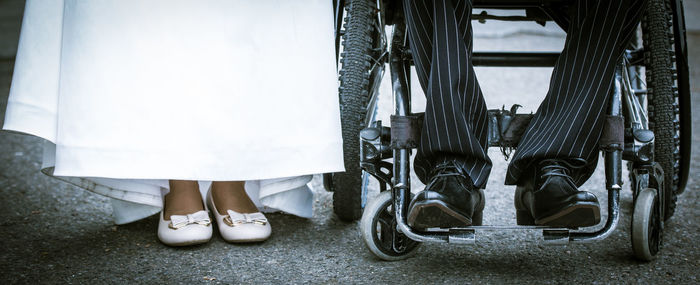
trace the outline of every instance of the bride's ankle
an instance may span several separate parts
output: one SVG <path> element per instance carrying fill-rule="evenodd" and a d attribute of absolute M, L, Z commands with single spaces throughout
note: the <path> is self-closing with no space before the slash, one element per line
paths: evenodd
<path fill-rule="evenodd" d="M 205 209 L 204 208 L 197 181 L 173 180 L 169 180 L 170 190 L 164 197 L 163 214 L 165 220 L 170 220 L 170 215 L 185 215 L 194 213 Z"/>
<path fill-rule="evenodd" d="M 253 213 L 259 211 L 247 194 L 245 190 L 245 182 L 241 181 L 217 181 L 213 183 L 211 188 L 213 200 L 220 215 L 227 215 L 226 210 L 232 210 L 241 213 Z"/>

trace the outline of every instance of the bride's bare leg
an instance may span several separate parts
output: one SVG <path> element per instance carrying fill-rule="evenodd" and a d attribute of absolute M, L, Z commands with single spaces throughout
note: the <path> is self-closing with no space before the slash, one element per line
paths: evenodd
<path fill-rule="evenodd" d="M 197 181 L 177 180 L 169 180 L 170 192 L 165 197 L 164 213 L 163 214 L 165 220 L 170 220 L 170 215 L 185 215 L 194 213 L 199 211 L 204 210 L 202 199 Z"/>
<path fill-rule="evenodd" d="M 258 209 L 245 192 L 243 181 L 217 181 L 212 183 L 212 198 L 220 215 L 227 215 L 226 210 L 229 209 L 241 213 L 253 213 L 258 212 Z"/>

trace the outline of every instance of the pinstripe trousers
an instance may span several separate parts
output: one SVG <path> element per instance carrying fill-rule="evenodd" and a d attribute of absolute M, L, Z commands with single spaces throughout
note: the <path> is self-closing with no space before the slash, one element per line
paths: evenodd
<path fill-rule="evenodd" d="M 615 68 L 636 28 L 644 8 L 644 0 L 572 0 L 573 7 L 564 49 L 555 64 L 548 92 L 522 137 L 507 171 L 505 184 L 516 184 L 533 162 L 549 158 L 586 162 L 582 167 L 574 170 L 571 175 L 579 186 L 593 173 L 598 156 L 598 146 Z M 409 41 L 419 81 L 427 97 L 427 101 L 420 144 L 414 165 L 418 176 L 425 182 L 430 171 L 435 165 L 447 159 L 456 160 L 477 187 L 484 188 L 491 169 L 491 162 L 487 154 L 487 107 L 472 65 L 472 33 L 471 20 L 472 0 L 405 0 L 403 6 L 407 21 Z"/>

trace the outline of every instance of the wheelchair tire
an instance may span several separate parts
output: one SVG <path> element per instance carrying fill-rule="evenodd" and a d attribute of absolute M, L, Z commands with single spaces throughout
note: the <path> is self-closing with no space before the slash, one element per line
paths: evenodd
<path fill-rule="evenodd" d="M 679 165 L 679 182 L 676 191 L 677 195 L 681 194 L 685 191 L 689 175 L 691 155 L 692 133 L 692 126 L 690 78 L 685 17 L 683 3 L 682 1 L 671 1 L 669 10 L 672 14 L 671 18 L 673 22 L 675 61 L 675 68 L 677 92 L 678 112 L 680 128 L 680 158 L 678 159 Z"/>
<path fill-rule="evenodd" d="M 392 198 L 391 191 L 383 191 L 369 203 L 362 216 L 360 227 L 361 236 L 365 242 L 368 249 L 377 257 L 383 260 L 390 261 L 396 261 L 405 259 L 415 255 L 416 250 L 420 243 L 412 240 L 397 231 L 394 215 L 392 208 Z M 398 235 L 399 244 L 398 249 L 394 248 L 393 243 L 392 235 Z"/>
<path fill-rule="evenodd" d="M 653 260 L 659 251 L 662 243 L 663 223 L 659 213 L 659 203 L 656 189 L 648 188 L 642 190 L 636 198 L 632 217 L 631 230 L 631 239 L 633 252 L 636 258 L 643 261 L 649 261 Z"/>
<path fill-rule="evenodd" d="M 377 17 L 376 2 L 371 0 L 347 0 L 345 5 L 346 13 L 341 43 L 343 48 L 339 58 L 341 63 L 339 95 L 341 116 L 345 172 L 332 174 L 332 184 L 329 188 L 333 188 L 333 207 L 338 218 L 344 221 L 353 221 L 360 218 L 366 198 L 362 188 L 363 181 L 359 150 L 359 132 L 367 126 L 367 117 L 368 111 L 369 101 L 374 98 L 376 73 L 373 69 L 373 65 L 377 61 L 372 55 L 375 51 L 380 37 L 375 26 Z"/>
<path fill-rule="evenodd" d="M 674 49 L 673 17 L 669 0 L 649 0 L 647 8 L 642 20 L 643 40 L 645 59 L 648 107 L 650 126 L 655 135 L 655 161 L 659 163 L 664 171 L 665 189 L 659 189 L 665 191 L 663 204 L 665 208 L 664 220 L 668 220 L 674 214 L 680 185 L 680 137 L 679 133 L 680 125 L 679 117 L 678 92 L 676 85 L 677 71 L 674 65 L 675 56 Z"/>

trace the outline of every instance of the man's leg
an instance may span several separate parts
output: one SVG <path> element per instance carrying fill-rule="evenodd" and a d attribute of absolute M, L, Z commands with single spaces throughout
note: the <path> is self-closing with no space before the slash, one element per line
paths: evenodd
<path fill-rule="evenodd" d="M 543 180 L 534 183 L 535 190 L 545 187 L 548 182 L 539 176 L 563 178 L 562 174 L 569 176 L 561 183 L 555 183 L 561 188 L 577 188 L 591 175 L 598 157 L 598 144 L 602 131 L 607 104 L 616 66 L 620 61 L 629 40 L 635 32 L 644 6 L 644 0 L 622 0 L 618 1 L 596 0 L 578 0 L 576 10 L 572 11 L 571 24 L 567 36 L 565 47 L 555 65 L 548 93 L 522 138 L 508 170 L 506 184 L 515 184 L 524 185 L 530 180 Z M 597 205 L 597 199 L 589 193 L 579 193 L 570 192 L 576 199 Z M 538 191 L 551 196 L 559 196 L 563 199 L 565 190 L 558 189 L 550 191 Z M 550 201 L 538 208 L 556 208 L 557 201 Z M 564 209 L 555 214 L 563 215 Z M 530 173 L 525 169 L 537 169 Z M 543 209 L 532 211 L 543 213 Z M 599 211 L 596 207 L 589 207 L 594 210 Z M 564 187 L 563 183 L 572 185 Z"/>
<path fill-rule="evenodd" d="M 420 144 L 415 163 L 416 173 L 427 185 L 425 190 L 416 196 L 409 211 L 409 223 L 415 226 L 454 226 L 471 224 L 472 214 L 478 212 L 479 217 L 483 208 L 483 195 L 479 189 L 484 187 L 490 171 L 491 163 L 487 155 L 487 109 L 471 63 L 472 36 L 471 29 L 471 16 L 472 0 L 405 0 L 404 9 L 408 26 L 409 41 L 420 83 L 427 96 L 427 103 Z"/>
<path fill-rule="evenodd" d="M 433 167 L 447 158 L 455 158 L 461 161 L 464 170 L 477 187 L 484 188 L 491 168 L 491 162 L 487 155 L 487 108 L 470 60 L 472 44 L 471 17 L 472 0 L 426 0 L 410 1 L 406 0 L 404 8 L 408 25 L 409 40 L 419 81 L 427 97 L 427 102 L 422 134 L 416 164 L 416 173 L 425 182 Z"/>

